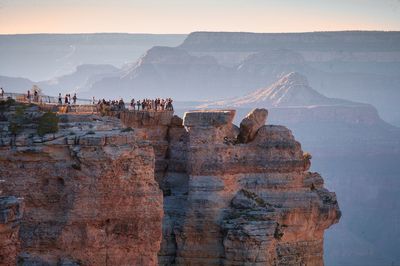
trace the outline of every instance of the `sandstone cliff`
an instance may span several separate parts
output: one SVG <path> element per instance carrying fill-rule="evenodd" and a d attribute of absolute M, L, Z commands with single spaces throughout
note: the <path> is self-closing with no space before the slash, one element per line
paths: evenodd
<path fill-rule="evenodd" d="M 282 126 L 265 125 L 267 110 L 256 110 L 246 118 L 239 128 L 232 123 L 235 115 L 235 110 L 187 112 L 183 120 L 169 112 L 122 112 L 103 117 L 91 114 L 59 114 L 56 133 L 39 134 L 38 126 L 44 115 L 36 106 L 16 106 L 7 107 L 1 114 L 0 178 L 6 181 L 3 190 L 5 195 L 24 197 L 25 211 L 20 221 L 19 237 L 15 226 L 10 238 L 4 238 L 0 230 L 0 245 L 9 246 L 7 256 L 23 265 L 295 265 L 323 265 L 323 231 L 341 218 L 335 195 L 323 188 L 323 181 L 319 174 L 309 172 L 310 156 L 303 153 L 299 144 L 288 129 Z M 18 116 L 23 116 L 25 123 L 17 132 L 10 126 Z"/>
<path fill-rule="evenodd" d="M 0 195 L 0 261 L 1 265 L 16 265 L 18 253 L 19 253 L 19 227 L 23 212 L 23 207 L 22 200 L 17 198 L 13 196 L 8 196 Z"/>
<path fill-rule="evenodd" d="M 20 265 L 156 265 L 161 238 L 162 201 L 162 195 L 154 178 L 154 164 L 155 158 L 153 148 L 148 142 L 136 139 L 132 131 L 124 130 L 121 122 L 117 118 L 101 117 L 94 115 L 59 115 L 59 132 L 42 136 L 35 134 L 37 125 L 33 118 L 15 138 L 6 130 L 8 122 L 3 122 L 2 141 L 0 156 L 0 175 L 6 182 L 2 192 L 7 195 L 15 195 L 24 198 L 25 210 L 18 235 L 21 243 L 19 258 Z M 24 107 L 22 111 L 25 118 L 40 117 L 41 113 L 34 107 Z M 22 106 L 12 106 L 2 115 L 7 118 L 16 114 L 11 110 Z M 0 265 L 8 265 L 3 261 Z"/>
<path fill-rule="evenodd" d="M 177 129 L 170 140 L 169 167 L 162 185 L 164 192 L 164 236 L 160 256 L 161 265 L 323 265 L 323 231 L 340 218 L 340 213 L 334 193 L 328 192 L 323 186 L 323 180 L 319 174 L 308 172 L 310 156 L 304 155 L 299 144 L 288 129 L 282 126 L 262 126 L 256 129 L 257 133 L 253 141 L 243 144 L 234 141 L 240 131 L 232 123 L 235 111 L 200 111 L 186 113 L 184 119 L 184 128 Z"/>

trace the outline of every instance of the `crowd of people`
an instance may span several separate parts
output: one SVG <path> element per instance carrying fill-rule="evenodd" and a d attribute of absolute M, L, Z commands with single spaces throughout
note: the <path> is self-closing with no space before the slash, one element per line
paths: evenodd
<path fill-rule="evenodd" d="M 110 100 L 106 101 L 105 99 L 99 100 L 96 102 L 95 97 L 92 97 L 91 103 L 97 106 L 97 110 L 100 111 L 110 110 L 111 111 L 120 111 L 128 109 L 134 111 L 163 111 L 165 110 L 170 111 L 174 110 L 171 98 L 161 98 L 137 100 L 133 99 L 130 101 L 129 105 L 125 105 L 125 103 L 122 98 L 118 100 Z M 41 91 L 35 85 L 32 90 L 28 90 L 24 97 L 26 97 L 25 101 L 32 102 L 43 102 L 43 95 L 41 95 Z M 57 102 L 60 105 L 76 105 L 78 100 L 76 92 L 71 98 L 71 94 L 67 94 L 63 97 L 61 93 L 59 93 Z M 5 93 L 3 88 L 0 88 L 0 98 L 4 98 Z M 51 103 L 50 95 L 45 97 L 47 97 L 45 101 Z M 57 99 L 53 98 L 53 101 Z"/>
<path fill-rule="evenodd" d="M 170 98 L 163 99 L 161 98 L 154 99 L 148 99 L 138 100 L 132 99 L 128 107 L 128 110 L 138 111 L 142 110 L 143 111 L 161 111 L 168 110 L 173 111 L 173 107 L 172 102 L 174 101 Z M 112 100 L 106 101 L 105 99 L 97 101 L 97 108 L 101 113 L 107 110 L 112 111 L 121 111 L 126 109 L 125 103 L 122 98 L 119 100 Z M 93 101 L 94 103 L 94 96 Z"/>
<path fill-rule="evenodd" d="M 125 110 L 125 104 L 122 98 L 119 100 L 109 100 L 107 101 L 104 99 L 98 101 L 97 106 L 98 111 L 102 112 L 105 111 L 120 111 Z M 93 96 L 93 100 L 94 102 L 94 98 Z"/>
<path fill-rule="evenodd" d="M 33 92 L 33 96 L 30 90 L 27 91 L 27 100 L 30 104 L 31 101 L 35 102 L 39 102 L 39 91 L 34 89 Z"/>
<path fill-rule="evenodd" d="M 155 99 L 143 99 L 142 101 L 133 99 L 131 100 L 129 108 L 131 110 L 151 110 L 158 111 L 169 110 L 173 111 L 173 107 L 172 102 L 174 101 L 170 98 L 162 99 L 164 98 L 157 98 Z"/>
<path fill-rule="evenodd" d="M 77 96 L 75 92 L 72 98 L 70 94 L 66 94 L 64 98 L 64 104 L 71 104 L 75 105 L 77 100 Z M 61 94 L 62 93 L 59 93 L 58 100 L 58 104 L 63 104 L 63 98 Z M 71 100 L 71 98 L 72 99 L 72 103 Z"/>

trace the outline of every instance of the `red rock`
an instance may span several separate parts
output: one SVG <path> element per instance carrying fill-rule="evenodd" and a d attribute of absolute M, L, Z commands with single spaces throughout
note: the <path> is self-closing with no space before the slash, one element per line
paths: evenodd
<path fill-rule="evenodd" d="M 323 265 L 323 232 L 331 225 L 338 222 L 340 213 L 335 194 L 323 188 L 323 179 L 319 174 L 308 172 L 310 157 L 304 153 L 288 128 L 281 126 L 265 125 L 266 110 L 257 111 L 248 117 L 249 123 L 239 131 L 232 123 L 235 114 L 234 110 L 186 112 L 183 122 L 169 114 L 120 113 L 121 120 L 110 117 L 87 116 L 79 117 L 64 115 L 59 124 L 60 131 L 55 136 L 46 136 L 35 142 L 26 137 L 16 147 L 0 146 L 0 176 L 8 182 L 3 192 L 24 198 L 26 206 L 20 229 L 20 235 L 5 239 L 0 230 L 0 240 L 11 244 L 10 259 L 14 261 L 16 254 L 25 264 L 97 265 Z M 27 137 L 33 129 L 25 129 L 24 133 Z M 245 141 L 236 141 L 241 133 Z M 127 126 L 134 129 L 125 132 Z"/>
<path fill-rule="evenodd" d="M 85 265 L 156 265 L 162 234 L 163 201 L 162 194 L 154 177 L 155 154 L 152 146 L 147 142 L 135 139 L 130 132 L 121 132 L 122 124 L 117 130 L 95 131 L 89 134 L 79 128 L 76 123 L 89 128 L 92 124 L 108 123 L 108 118 L 96 118 L 96 121 L 74 122 L 57 133 L 63 135 L 63 142 L 46 141 L 32 145 L 19 147 L 15 149 L 9 146 L 0 147 L 0 175 L 8 184 L 4 189 L 4 193 L 24 198 L 26 207 L 21 223 L 19 239 L 21 243 L 20 258 L 25 263 L 52 264 L 61 264 L 70 259 Z M 14 236 L 10 241 L 15 242 Z"/>
<path fill-rule="evenodd" d="M 268 114 L 268 111 L 265 109 L 254 109 L 241 121 L 240 126 L 240 131 L 238 137 L 238 141 L 242 143 L 246 143 L 252 141 L 256 135 L 258 130 L 264 125 L 265 125 Z"/>
<path fill-rule="evenodd" d="M 20 250 L 19 232 L 20 224 L 23 212 L 23 206 L 22 199 L 19 199 L 13 196 L 6 196 L 0 195 L 0 265 L 17 265 L 17 257 Z"/>
<path fill-rule="evenodd" d="M 323 188 L 323 179 L 317 174 L 305 171 L 306 159 L 300 145 L 294 138 L 290 130 L 282 126 L 262 126 L 260 122 L 253 141 L 245 144 L 227 145 L 223 138 L 232 133 L 231 119 L 223 123 L 217 123 L 221 114 L 214 110 L 212 114 L 185 113 L 184 123 L 187 133 L 187 140 L 182 142 L 186 164 L 186 170 L 171 169 L 166 175 L 163 189 L 169 191 L 164 200 L 164 237 L 159 259 L 161 264 L 166 265 L 172 261 L 180 265 L 323 265 L 323 231 L 340 219 L 340 212 L 335 195 Z M 173 152 L 170 157 L 175 161 L 179 161 L 179 154 Z"/>

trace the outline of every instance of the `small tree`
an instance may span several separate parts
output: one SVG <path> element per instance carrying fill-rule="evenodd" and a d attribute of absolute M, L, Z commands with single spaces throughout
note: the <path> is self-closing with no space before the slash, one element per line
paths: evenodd
<path fill-rule="evenodd" d="M 26 122 L 25 120 L 26 120 L 24 116 L 25 108 L 24 106 L 17 106 L 16 109 L 15 113 L 11 118 L 9 122 L 9 131 L 10 131 L 12 135 L 16 136 L 18 134 L 22 131 L 23 127 Z"/>
<path fill-rule="evenodd" d="M 45 113 L 44 113 L 42 117 L 39 120 L 37 131 L 37 132 L 39 136 L 43 136 L 46 134 L 50 133 L 54 133 L 58 132 L 58 125 L 59 119 L 56 113 L 50 111 Z"/>

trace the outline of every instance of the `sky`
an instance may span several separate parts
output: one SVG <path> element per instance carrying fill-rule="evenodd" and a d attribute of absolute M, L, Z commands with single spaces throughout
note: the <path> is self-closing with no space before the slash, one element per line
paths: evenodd
<path fill-rule="evenodd" d="M 318 31 L 351 30 L 400 30 L 400 0 L 196 0 L 78 0 L 0 0 L 0 34 L 41 33 L 81 33 L 104 32 L 151 33 L 189 33 L 195 31 L 238 31 L 261 32 L 295 32 Z"/>

